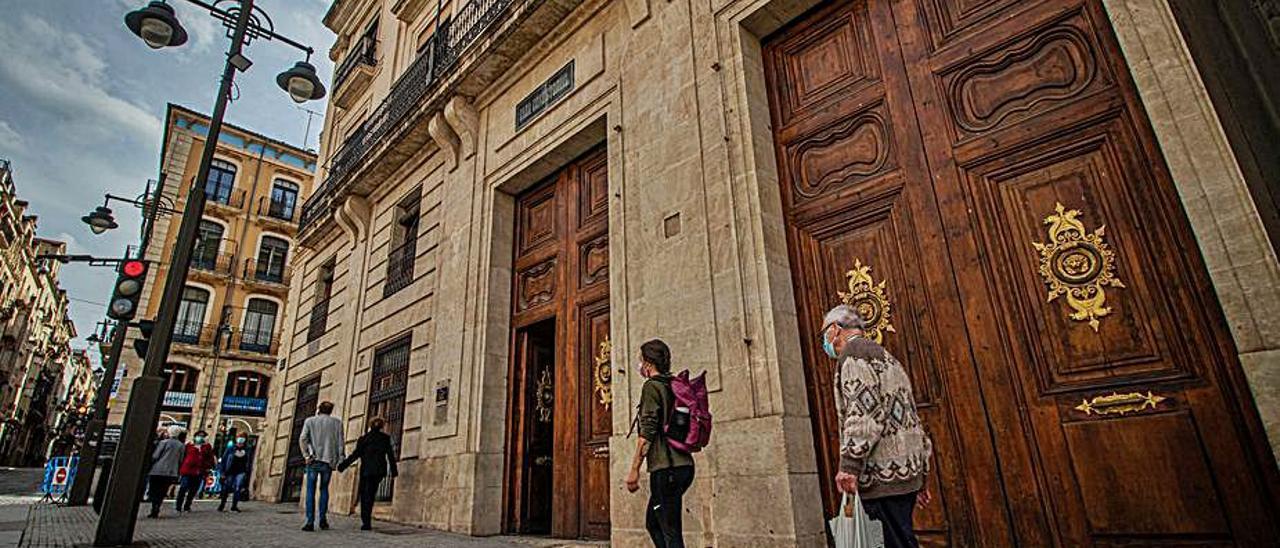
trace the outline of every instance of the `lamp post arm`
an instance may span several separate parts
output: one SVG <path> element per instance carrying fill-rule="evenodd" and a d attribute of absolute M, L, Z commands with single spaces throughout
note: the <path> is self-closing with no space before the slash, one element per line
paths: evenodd
<path fill-rule="evenodd" d="M 251 22 L 250 24 L 254 27 L 255 32 L 259 33 L 272 39 L 280 41 L 304 52 L 309 56 L 314 53 L 314 49 L 291 39 L 272 30 L 274 29 L 264 28 L 259 25 L 255 25 Z M 212 4 L 201 0 L 186 0 L 186 2 L 195 5 L 212 13 L 225 20 L 230 21 L 235 20 L 235 15 Z M 241 0 L 242 9 L 251 9 L 251 7 L 244 7 L 245 3 L 252 4 Z"/>

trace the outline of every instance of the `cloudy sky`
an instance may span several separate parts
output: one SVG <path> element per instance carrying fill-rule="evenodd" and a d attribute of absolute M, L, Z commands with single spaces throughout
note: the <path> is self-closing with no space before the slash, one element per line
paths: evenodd
<path fill-rule="evenodd" d="M 191 37 L 185 46 L 152 51 L 123 25 L 124 13 L 145 5 L 146 0 L 0 0 L 0 137 L 0 158 L 11 159 L 19 197 L 30 202 L 31 211 L 39 217 L 39 236 L 66 241 L 71 252 L 115 258 L 139 238 L 139 218 L 132 206 L 111 204 L 123 228 L 95 237 L 79 218 L 101 203 L 104 192 L 132 197 L 142 193 L 147 180 L 157 178 L 164 109 L 169 101 L 205 113 L 211 110 L 228 41 L 221 23 L 183 0 L 169 0 Z M 290 143 L 315 148 L 322 119 L 316 117 L 307 136 L 307 116 L 275 84 L 274 75 L 300 60 L 302 53 L 279 42 L 254 41 L 245 52 L 254 63 L 247 73 L 238 74 L 227 121 Z M 312 61 L 327 84 L 333 67 L 326 54 L 334 39 L 320 22 L 331 0 L 258 0 L 255 4 L 270 14 L 279 33 L 316 48 Z M 62 269 L 62 284 L 71 298 L 71 313 L 80 334 L 79 347 L 104 316 L 114 272 L 73 263 Z M 304 106 L 321 113 L 325 104 L 314 102 Z"/>

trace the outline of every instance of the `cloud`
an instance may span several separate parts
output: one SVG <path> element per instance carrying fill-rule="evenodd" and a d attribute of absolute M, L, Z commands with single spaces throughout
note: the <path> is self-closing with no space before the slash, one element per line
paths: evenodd
<path fill-rule="evenodd" d="M 8 155 L 21 151 L 26 150 L 26 145 L 25 140 L 19 132 L 12 127 L 8 122 L 0 119 L 0 153 Z"/>
<path fill-rule="evenodd" d="M 0 19 L 0 34 L 7 37 L 0 45 L 0 78 L 9 100 L 19 99 L 28 105 L 72 119 L 99 120 L 96 125 L 118 134 L 119 130 L 137 140 L 152 143 L 158 140 L 162 124 L 159 118 L 133 103 L 112 94 L 106 87 L 108 64 L 99 54 L 101 48 L 92 44 L 81 34 L 64 30 L 37 16 L 25 14 L 19 17 Z"/>

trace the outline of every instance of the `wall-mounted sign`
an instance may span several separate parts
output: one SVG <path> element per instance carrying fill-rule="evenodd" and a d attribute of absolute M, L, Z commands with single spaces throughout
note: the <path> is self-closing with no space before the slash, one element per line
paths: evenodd
<path fill-rule="evenodd" d="M 558 101 L 569 94 L 574 89 L 574 62 L 572 60 L 522 99 L 516 106 L 515 123 L 517 131 L 522 128 Z"/>

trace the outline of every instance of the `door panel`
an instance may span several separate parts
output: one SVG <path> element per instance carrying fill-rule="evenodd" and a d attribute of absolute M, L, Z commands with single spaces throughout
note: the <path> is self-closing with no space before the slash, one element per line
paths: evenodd
<path fill-rule="evenodd" d="M 765 54 L 797 303 L 802 319 L 815 319 L 836 302 L 847 301 L 875 323 L 873 332 L 909 369 L 936 450 L 937 472 L 929 483 L 942 489 L 942 506 L 919 515 L 916 525 L 926 543 L 971 545 L 1256 544 L 1275 538 L 1274 467 L 1257 422 L 1252 406 L 1216 301 L 1185 216 L 1099 1 L 862 0 L 826 6 L 766 40 Z M 837 438 L 831 401 L 832 362 L 821 355 L 813 325 L 801 324 L 822 487 L 830 513 Z"/>
<path fill-rule="evenodd" d="M 517 198 L 513 294 L 513 378 L 523 378 L 529 366 L 518 360 L 527 342 L 522 335 L 533 326 L 554 322 L 554 339 L 549 347 L 554 357 L 547 374 L 555 380 L 537 393 L 547 401 L 545 411 L 551 418 L 534 439 L 516 429 L 509 433 L 508 472 L 515 487 L 508 489 L 508 531 L 534 532 L 521 524 L 520 504 L 541 504 L 548 525 L 543 532 L 562 538 L 608 538 L 610 530 L 609 511 L 609 441 L 612 425 L 610 410 L 608 267 L 608 192 L 606 154 L 602 148 L 579 158 L 545 182 Z M 530 460 L 519 453 L 533 451 L 539 439 L 546 473 L 542 475 L 521 470 L 517 464 Z M 550 494 L 531 503 L 511 498 L 521 496 L 525 484 L 537 481 Z M 512 399 L 513 423 L 529 422 L 530 404 Z M 522 397 L 518 390 L 513 390 L 512 398 Z"/>

